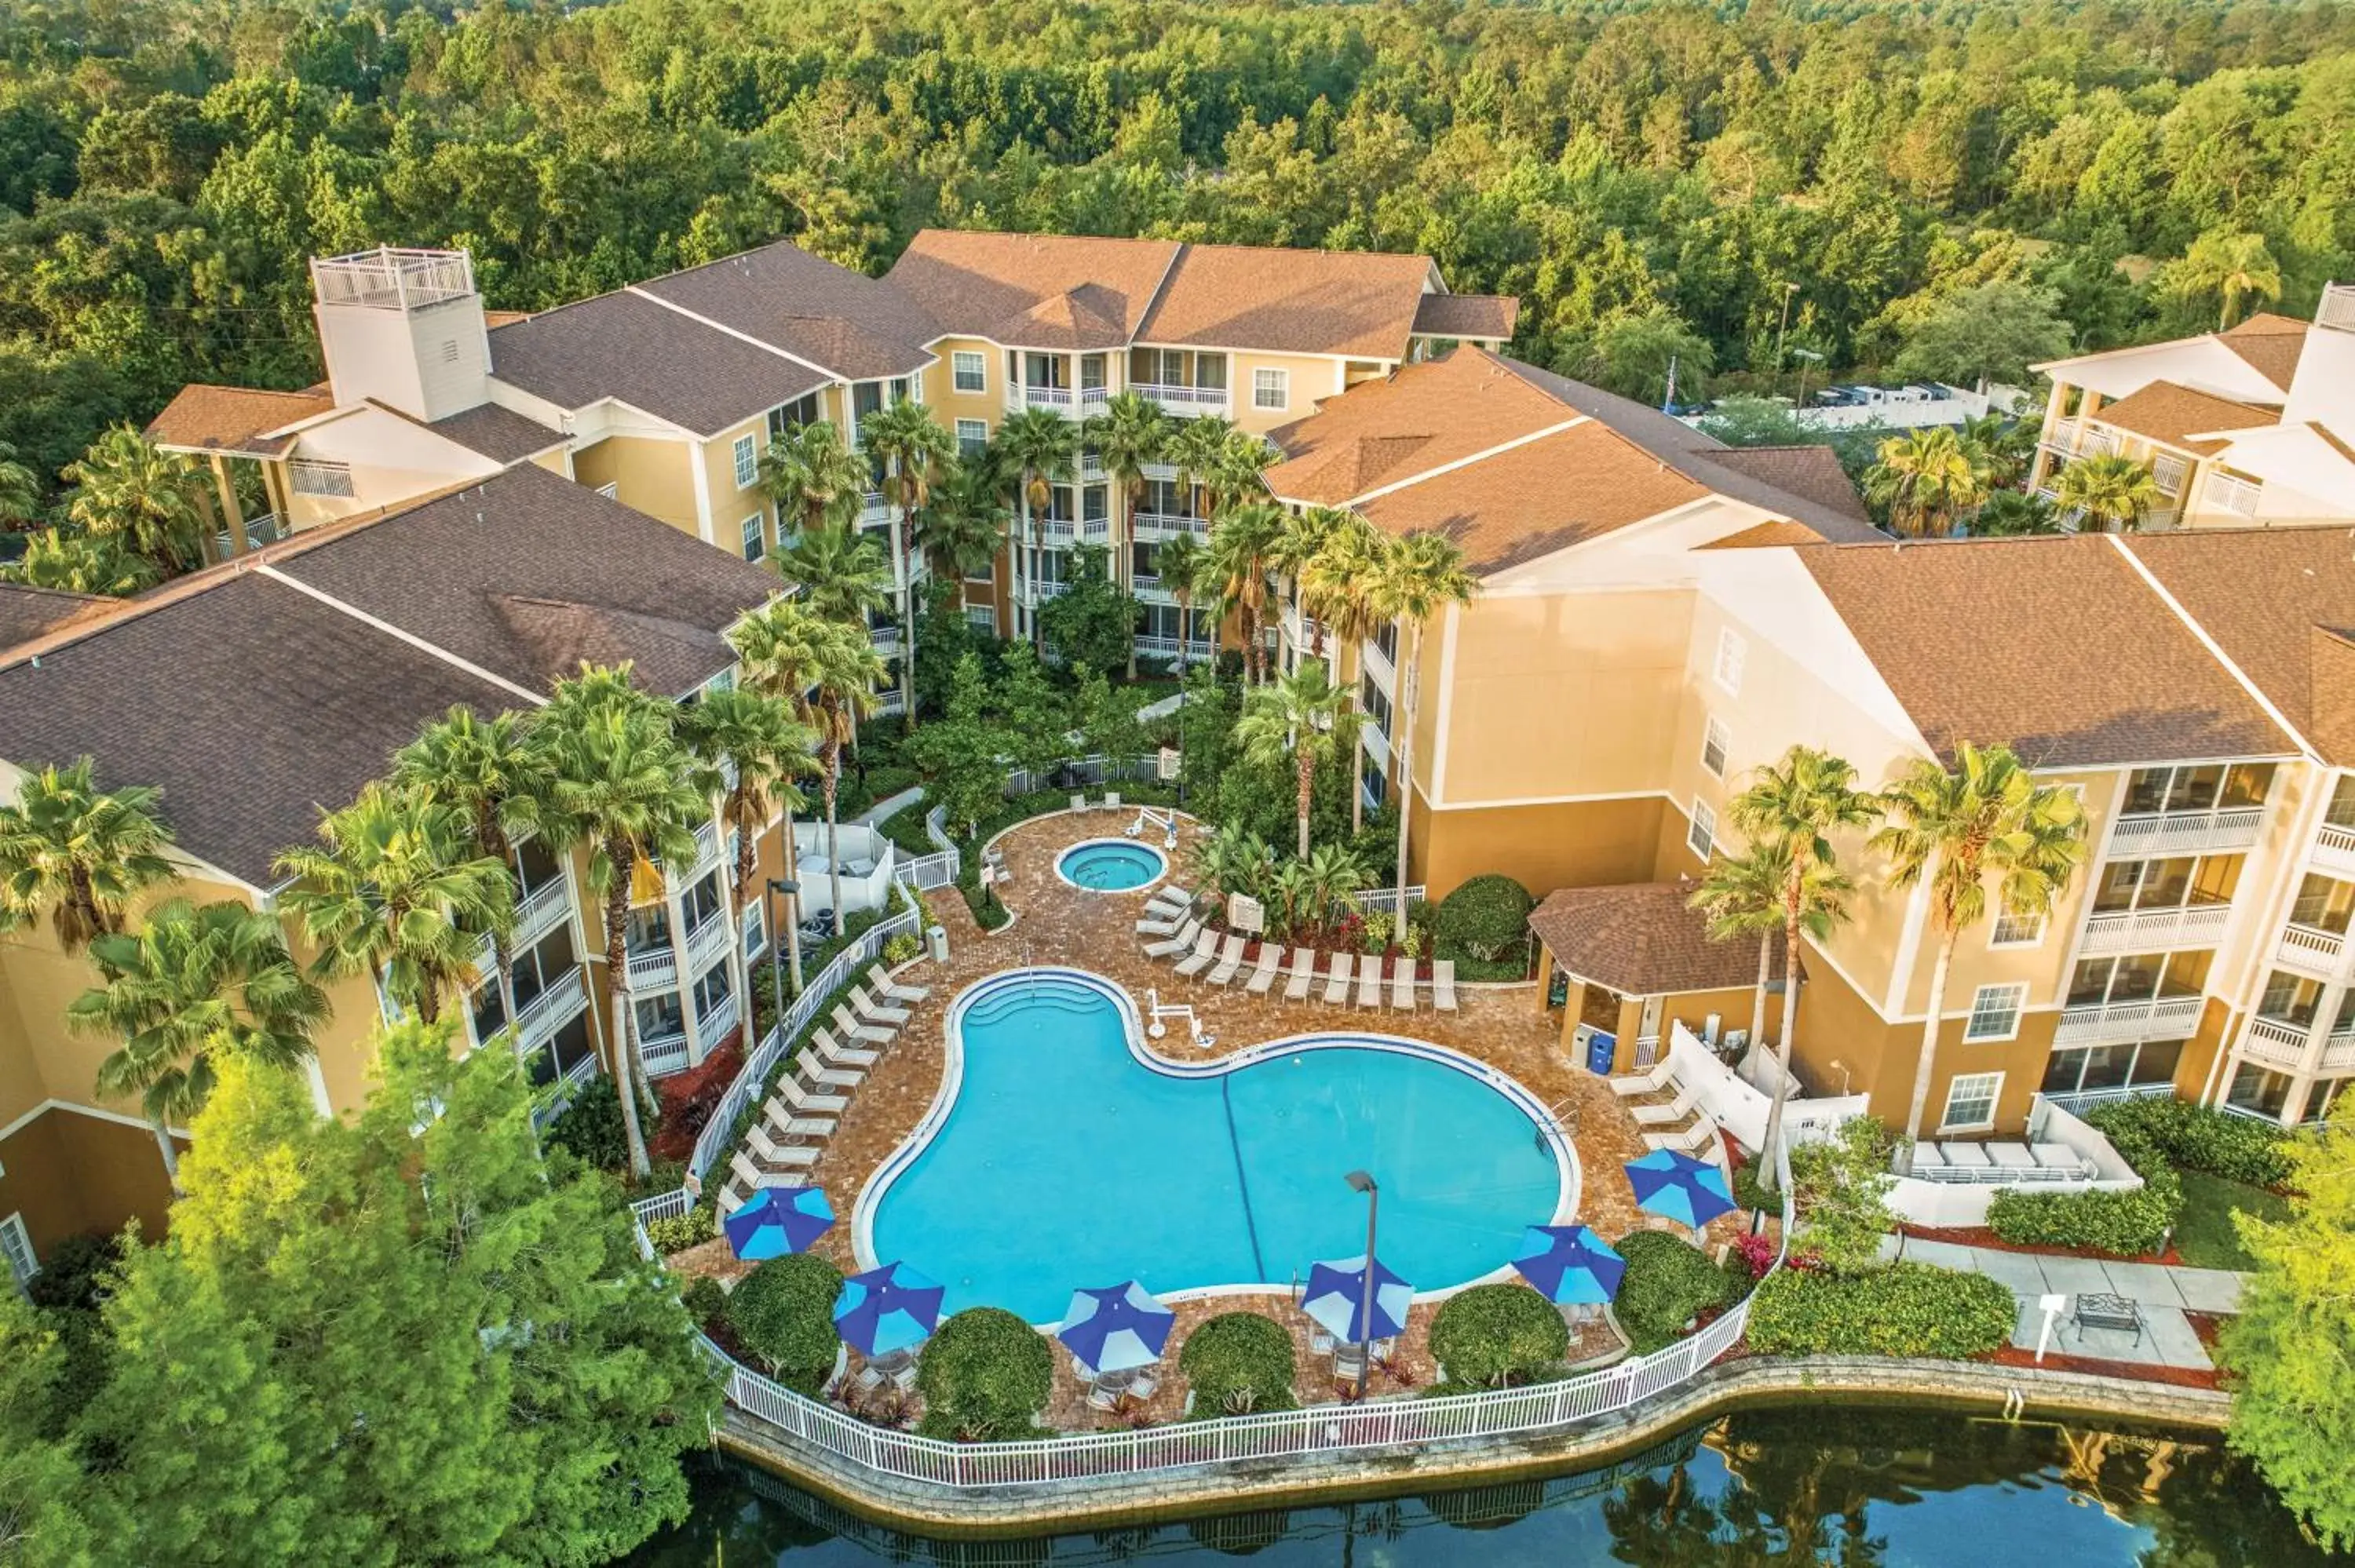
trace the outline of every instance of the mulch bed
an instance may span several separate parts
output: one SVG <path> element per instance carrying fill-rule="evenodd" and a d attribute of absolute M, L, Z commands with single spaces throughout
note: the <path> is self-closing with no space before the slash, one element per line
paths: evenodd
<path fill-rule="evenodd" d="M 743 1064 L 741 1029 L 695 1068 L 655 1081 L 654 1088 L 662 1108 L 658 1128 L 648 1150 L 655 1160 L 686 1160 L 717 1105 L 721 1101 Z"/>
<path fill-rule="evenodd" d="M 2049 1350 L 2040 1364 L 2032 1349 L 2006 1345 L 1987 1359 L 1995 1364 L 2020 1368 L 2040 1367 L 2179 1387 L 2214 1390 L 2222 1387 L 2222 1375 L 2214 1369 L 2171 1368 L 2147 1363 L 2083 1357 Z"/>
<path fill-rule="evenodd" d="M 2006 1241 L 1986 1227 L 1932 1227 L 1902 1224 L 1898 1229 L 1905 1237 L 2010 1253 L 2179 1266 L 2183 1260 L 2173 1247 L 2159 1255 L 2126 1255 L 2090 1249 L 2070 1248 Z"/>

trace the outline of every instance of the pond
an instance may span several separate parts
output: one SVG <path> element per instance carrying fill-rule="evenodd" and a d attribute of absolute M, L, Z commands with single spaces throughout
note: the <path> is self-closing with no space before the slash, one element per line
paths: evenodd
<path fill-rule="evenodd" d="M 2301 1568 L 2326 1563 L 2245 1465 L 2201 1439 L 2030 1421 L 2014 1425 L 1944 1411 L 1835 1409 L 1748 1414 L 1701 1425 L 1613 1467 L 1382 1499 L 1164 1522 L 1027 1540 L 932 1541 L 868 1523 L 750 1468 L 718 1459 L 698 1465 L 695 1516 L 630 1559 L 638 1568 L 833 1568 L 882 1562 L 921 1562 L 950 1568 L 1071 1567 L 1140 1560 L 1206 1565 L 1248 1553 L 1263 1565 L 1346 1564 L 1349 1568 L 1628 1563 L 1664 1568 L 1707 1564 L 1828 1563 L 1849 1568 L 2049 1563 L 2076 1568 Z"/>

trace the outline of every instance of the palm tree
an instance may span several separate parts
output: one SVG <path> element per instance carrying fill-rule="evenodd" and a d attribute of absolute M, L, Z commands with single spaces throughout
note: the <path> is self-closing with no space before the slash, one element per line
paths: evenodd
<path fill-rule="evenodd" d="M 1989 496 L 1973 516 L 1969 531 L 1976 536 L 1993 537 L 2051 534 L 2062 531 L 2056 510 L 2043 496 L 2003 490 Z"/>
<path fill-rule="evenodd" d="M 1977 503 L 1986 493 L 1971 457 L 1952 428 L 1928 427 L 1881 440 L 1875 463 L 1866 471 L 1863 486 L 1867 498 L 1887 508 L 1893 530 L 1914 536 L 1943 535 L 1950 532 L 1954 519 L 1962 510 Z"/>
<path fill-rule="evenodd" d="M 1287 520 L 1283 508 L 1264 502 L 1230 507 L 1211 529 L 1202 562 L 1222 603 L 1236 609 L 1246 649 L 1247 667 L 1254 682 L 1266 679 L 1265 651 L 1261 632 L 1265 609 L 1270 558 Z"/>
<path fill-rule="evenodd" d="M 1111 397 L 1101 412 L 1083 422 L 1082 441 L 1096 452 L 1111 482 L 1118 487 L 1124 498 L 1124 516 L 1133 522 L 1141 505 L 1146 481 L 1146 467 L 1165 461 L 1175 422 L 1157 402 L 1125 389 Z M 1133 682 L 1136 674 L 1134 639 L 1130 641 L 1126 676 Z"/>
<path fill-rule="evenodd" d="M 1218 472 L 1238 430 L 1234 425 L 1224 418 L 1207 415 L 1178 420 L 1167 444 L 1166 459 L 1176 468 L 1180 494 L 1191 509 L 1195 506 L 1197 487 L 1208 485 L 1213 474 Z M 1206 514 L 1209 510 L 1207 504 L 1194 510 L 1197 516 Z"/>
<path fill-rule="evenodd" d="M 818 620 L 804 604 L 779 599 L 745 617 L 727 635 L 738 659 L 741 684 L 786 705 L 795 722 L 814 736 L 816 709 L 810 694 L 816 678 Z M 793 993 L 800 995 L 803 982 L 799 934 L 798 893 L 787 893 L 784 906 L 785 941 Z M 797 789 L 786 789 L 778 796 L 783 809 L 783 839 L 787 863 L 795 858 L 793 810 L 805 803 Z M 815 776 L 818 765 L 813 749 L 787 765 L 793 778 Z"/>
<path fill-rule="evenodd" d="M 929 559 L 934 576 L 954 582 L 991 569 L 1004 544 L 1010 514 L 999 494 L 997 480 L 982 462 L 953 462 L 934 485 L 916 518 L 916 540 Z"/>
<path fill-rule="evenodd" d="M 1296 856 L 1305 860 L 1310 853 L 1311 812 L 1316 769 L 1320 763 L 1334 758 L 1340 747 L 1355 744 L 1354 714 L 1345 694 L 1331 687 L 1323 663 L 1309 661 L 1293 673 L 1249 692 L 1233 734 L 1245 757 L 1257 766 L 1276 766 L 1289 754 L 1296 777 Z"/>
<path fill-rule="evenodd" d="M 1801 932 L 1827 940 L 1833 926 L 1847 918 L 1846 897 L 1854 885 L 1838 871 L 1830 836 L 1843 830 L 1862 828 L 1879 817 L 1877 800 L 1856 788 L 1856 770 L 1847 760 L 1796 744 L 1776 764 L 1760 768 L 1747 787 L 1729 802 L 1728 817 L 1751 845 L 1779 844 L 1783 853 L 1785 880 L 1780 897 L 1785 939 L 1785 991 L 1776 1058 L 1779 1071 L 1761 1152 L 1761 1169 L 1767 1187 L 1774 1186 L 1774 1162 L 1790 1074 L 1799 986 L 1799 951 Z"/>
<path fill-rule="evenodd" d="M 1182 682 L 1191 622 L 1191 613 L 1198 590 L 1198 583 L 1202 577 L 1203 551 L 1190 534 L 1180 534 L 1156 545 L 1154 558 L 1155 573 L 1163 589 L 1171 595 L 1178 612 L 1177 668 Z"/>
<path fill-rule="evenodd" d="M 1228 509 L 1266 500 L 1264 471 L 1277 458 L 1276 450 L 1264 438 L 1239 429 L 1230 429 L 1209 468 L 1203 474 L 1215 515 L 1223 515 Z"/>
<path fill-rule="evenodd" d="M 1354 906 L 1354 894 L 1371 878 L 1369 870 L 1350 846 L 1329 843 L 1316 845 L 1306 862 L 1307 882 L 1305 895 L 1317 913 L 1318 926 L 1328 927 L 1336 923 L 1334 914 Z"/>
<path fill-rule="evenodd" d="M 1352 513 L 1342 509 L 1318 506 L 1288 514 L 1269 555 L 1272 567 L 1284 580 L 1288 594 L 1298 606 L 1302 615 L 1316 623 L 1309 652 L 1321 660 L 1325 655 L 1326 628 L 1309 605 L 1305 581 L 1305 570 L 1335 536 L 1348 528 L 1367 526 Z"/>
<path fill-rule="evenodd" d="M 2135 532 L 2164 497 L 2148 465 L 2136 459 L 2115 453 L 2083 457 L 2072 461 L 2062 471 L 2053 488 L 2058 507 L 2093 523 L 2094 532 Z"/>
<path fill-rule="evenodd" d="M 2196 238 L 2184 257 L 2163 269 L 2161 282 L 2164 291 L 2186 301 L 2205 295 L 2215 295 L 2222 301 L 2217 331 L 2228 329 L 2239 316 L 2243 298 L 2252 294 L 2269 301 L 2279 298 L 2283 282 L 2280 270 L 2262 233 L 2215 229 Z"/>
<path fill-rule="evenodd" d="M 778 504 L 781 518 L 793 517 L 796 532 L 814 531 L 828 522 L 853 524 L 870 478 L 868 468 L 845 447 L 836 428 L 828 422 L 817 421 L 792 428 L 772 440 L 758 466 L 760 489 Z"/>
<path fill-rule="evenodd" d="M 1790 859 L 1786 845 L 1771 841 L 1750 845 L 1741 856 L 1714 856 L 1688 901 L 1688 906 L 1704 913 L 1708 936 L 1716 942 L 1755 938 L 1759 940 L 1758 969 L 1748 1038 L 1753 1050 L 1764 1050 L 1766 1000 L 1773 971 L 1774 936 L 1785 927 L 1783 895 L 1787 882 Z"/>
<path fill-rule="evenodd" d="M 844 931 L 837 809 L 843 747 L 856 738 L 858 722 L 874 706 L 874 686 L 882 674 L 882 663 L 862 630 L 822 622 L 811 641 L 814 658 L 814 727 L 817 735 L 819 779 L 825 804 L 834 935 L 839 938 Z"/>
<path fill-rule="evenodd" d="M 2011 490 L 2024 475 L 2034 454 L 2038 431 L 2035 426 L 1998 412 L 1993 411 L 1966 421 L 1957 432 L 1959 442 L 1970 460 L 1982 493 L 1989 493 Z"/>
<path fill-rule="evenodd" d="M 127 597 L 155 586 L 163 578 L 160 568 L 146 557 L 126 551 L 115 538 L 50 529 L 27 535 L 24 556 L 0 567 L 0 578 L 30 587 L 82 594 Z"/>
<path fill-rule="evenodd" d="M 1051 504 L 1053 483 L 1071 479 L 1076 450 L 1075 427 L 1062 415 L 1047 408 L 1026 408 L 1004 418 L 995 440 L 999 461 L 1015 482 L 1020 504 L 1020 535 L 1014 551 L 1018 591 L 1026 582 L 1028 565 L 1024 551 L 1037 544 L 1036 514 Z M 1041 643 L 1041 633 L 1034 609 L 1028 617 L 1034 649 Z"/>
<path fill-rule="evenodd" d="M 719 771 L 727 783 L 720 815 L 736 832 L 736 853 L 730 874 L 732 928 L 741 935 L 752 895 L 759 841 L 773 809 L 790 810 L 806 804 L 792 779 L 810 765 L 813 732 L 795 719 L 790 703 L 766 692 L 742 685 L 709 694 L 682 715 L 680 728 L 684 741 L 706 765 Z M 754 1035 L 750 966 L 738 964 L 742 981 L 738 999 L 749 1042 Z"/>
<path fill-rule="evenodd" d="M 279 856 L 276 869 L 293 881 L 281 903 L 319 950 L 313 968 L 320 978 L 378 977 L 386 995 L 430 1025 L 438 1021 L 445 995 L 462 994 L 475 980 L 474 957 L 482 936 L 512 932 L 514 881 L 508 863 L 479 853 L 466 810 L 413 789 L 376 782 L 366 786 L 354 804 L 325 815 L 317 831 L 325 847 L 291 849 Z"/>
<path fill-rule="evenodd" d="M 823 524 L 799 533 L 791 545 L 770 557 L 774 569 L 789 582 L 801 586 L 801 599 L 816 616 L 857 627 L 862 636 L 870 636 L 868 616 L 890 604 L 890 565 L 879 545 L 847 524 Z"/>
<path fill-rule="evenodd" d="M 197 503 L 194 466 L 185 458 L 163 452 L 128 424 L 109 429 L 90 447 L 83 457 L 62 471 L 63 476 L 78 487 L 67 503 L 68 514 L 90 535 L 113 539 L 174 575 L 213 556 L 213 543 Z"/>
<path fill-rule="evenodd" d="M 1301 567 L 1300 592 L 1303 606 L 1344 650 L 1357 651 L 1378 634 L 1384 622 L 1375 612 L 1370 588 L 1381 572 L 1390 540 L 1353 512 L 1348 524 L 1334 526 L 1316 553 Z M 1364 753 L 1361 747 L 1352 753 L 1351 805 L 1353 833 L 1363 827 L 1363 786 Z M 1362 711 L 1359 696 L 1360 682 L 1348 687 L 1351 703 Z"/>
<path fill-rule="evenodd" d="M 902 532 L 911 515 L 926 505 L 936 474 L 954 459 L 957 444 L 948 429 L 935 421 L 922 404 L 909 398 L 882 408 L 861 422 L 860 447 L 869 461 L 882 471 L 883 493 L 890 507 L 890 561 L 896 585 L 898 617 L 903 637 L 900 676 L 905 726 L 912 732 L 917 719 L 911 686 L 912 656 L 915 643 L 908 536 Z"/>
<path fill-rule="evenodd" d="M 1478 591 L 1478 582 L 1465 567 L 1460 548 L 1442 535 L 1423 533 L 1396 541 L 1383 552 L 1370 591 L 1374 613 L 1382 620 L 1398 622 L 1403 629 L 1397 678 L 1401 701 L 1394 728 L 1392 749 L 1399 810 L 1395 877 L 1396 910 L 1402 920 L 1406 911 L 1405 891 L 1409 859 L 1409 825 L 1411 821 L 1412 740 L 1419 691 L 1420 648 L 1425 622 L 1444 606 L 1468 604 Z"/>
<path fill-rule="evenodd" d="M 464 705 L 454 705 L 396 756 L 393 779 L 398 785 L 463 811 L 470 821 L 474 853 L 506 866 L 514 863 L 516 837 L 538 827 L 549 781 L 545 755 L 527 740 L 524 720 L 508 712 L 484 720 Z M 512 948 L 507 929 L 494 926 L 491 934 L 504 1019 L 515 1018 Z"/>
<path fill-rule="evenodd" d="M 8 443 L 0 441 L 0 525 L 29 523 L 39 511 L 40 487 L 33 470 L 19 461 L 19 450 Z"/>
<path fill-rule="evenodd" d="M 604 902 L 608 1011 L 612 1022 L 609 1067 L 620 1094 L 632 1175 L 643 1178 L 650 1170 L 639 1121 L 634 1021 L 627 991 L 626 933 L 632 890 L 641 859 L 651 857 L 677 865 L 692 864 L 698 852 L 693 827 L 709 817 L 716 779 L 686 753 L 676 736 L 671 705 L 634 689 L 626 664 L 613 669 L 584 665 L 579 677 L 561 683 L 531 727 L 532 742 L 544 749 L 550 774 L 547 830 L 559 842 L 590 845 L 589 885 Z"/>
<path fill-rule="evenodd" d="M 1913 1140 L 1920 1136 L 1936 1056 L 1946 987 L 1957 938 L 1987 913 L 1989 878 L 1994 880 L 1996 903 L 2006 914 L 2023 918 L 2047 916 L 2086 855 L 2086 821 L 2082 804 L 2073 790 L 2039 784 L 2009 747 L 1958 746 L 1958 768 L 1951 771 L 1935 759 L 1922 758 L 1883 795 L 1883 810 L 1891 820 L 1867 845 L 1890 856 L 1890 882 L 1897 889 L 1926 885 L 1939 943 L 1900 1158 L 1909 1160 Z"/>
<path fill-rule="evenodd" d="M 155 812 L 161 793 L 152 787 L 130 786 L 106 793 L 94 788 L 94 760 L 84 756 L 68 768 L 48 767 L 25 778 L 14 805 L 0 805 L 0 932 L 15 929 L 48 914 L 61 946 L 76 953 L 98 937 L 120 932 L 131 900 L 144 889 L 177 877 L 164 853 L 172 842 L 172 832 Z"/>
<path fill-rule="evenodd" d="M 66 1021 L 75 1032 L 112 1035 L 123 1043 L 99 1066 L 95 1086 L 101 1096 L 139 1096 L 175 1192 L 178 1192 L 176 1157 L 168 1127 L 200 1109 L 214 1086 L 217 1064 L 227 1054 L 291 1070 L 313 1055 L 313 1030 L 330 1015 L 325 994 L 301 974 L 286 948 L 278 919 L 233 900 L 196 906 L 176 897 L 155 907 L 139 934 L 102 934 L 91 944 L 105 980 L 69 1004 Z"/>

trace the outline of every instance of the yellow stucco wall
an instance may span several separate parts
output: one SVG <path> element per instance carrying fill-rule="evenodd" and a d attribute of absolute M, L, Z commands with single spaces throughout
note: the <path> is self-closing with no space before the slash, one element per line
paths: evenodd
<path fill-rule="evenodd" d="M 699 533 L 691 471 L 692 448 L 685 442 L 631 436 L 611 436 L 574 452 L 575 481 L 593 489 L 614 483 L 617 500 L 694 535 Z"/>

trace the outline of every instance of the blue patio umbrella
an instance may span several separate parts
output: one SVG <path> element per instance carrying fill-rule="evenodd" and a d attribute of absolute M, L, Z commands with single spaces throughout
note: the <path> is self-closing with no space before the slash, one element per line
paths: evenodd
<path fill-rule="evenodd" d="M 1527 1228 L 1512 1266 L 1548 1299 L 1562 1305 L 1600 1305 L 1614 1298 L 1627 1267 L 1623 1257 L 1585 1225 L 1544 1225 Z"/>
<path fill-rule="evenodd" d="M 737 1258 L 755 1262 L 806 1250 L 837 1219 L 824 1192 L 814 1186 L 789 1185 L 760 1188 L 749 1200 L 723 1220 L 723 1231 Z"/>
<path fill-rule="evenodd" d="M 1699 1229 L 1715 1217 L 1737 1209 L 1724 1176 L 1716 1167 L 1674 1150 L 1658 1150 L 1624 1166 L 1640 1207 Z"/>
<path fill-rule="evenodd" d="M 1365 1322 L 1367 1257 L 1360 1255 L 1313 1265 L 1302 1306 L 1308 1316 L 1339 1340 L 1354 1343 L 1369 1339 L 1391 1339 L 1403 1333 L 1413 1287 L 1375 1258 L 1371 1263 L 1373 1284 L 1370 1333 Z"/>
<path fill-rule="evenodd" d="M 1174 1324 L 1174 1313 L 1138 1283 L 1133 1280 L 1118 1286 L 1076 1291 L 1056 1336 L 1083 1363 L 1100 1372 L 1126 1372 L 1157 1361 Z"/>
<path fill-rule="evenodd" d="M 907 1266 L 894 1262 L 847 1278 L 833 1317 L 841 1340 L 863 1355 L 871 1359 L 913 1349 L 926 1340 L 939 1321 L 944 1288 Z"/>

